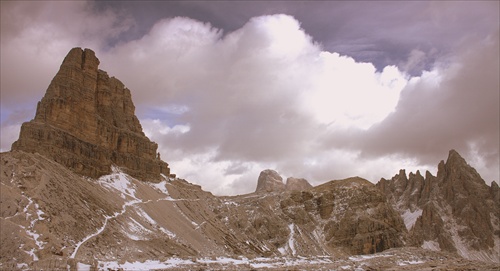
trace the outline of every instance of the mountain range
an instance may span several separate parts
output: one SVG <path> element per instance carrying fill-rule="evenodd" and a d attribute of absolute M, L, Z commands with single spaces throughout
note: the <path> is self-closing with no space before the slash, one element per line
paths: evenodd
<path fill-rule="evenodd" d="M 135 113 L 130 90 L 119 80 L 98 69 L 99 61 L 91 49 L 73 48 L 65 58 L 37 108 L 34 119 L 22 125 L 19 138 L 8 152 L 1 153 L 0 266 L 1 270 L 138 270 L 163 269 L 190 270 L 194 269 L 345 270 L 419 270 L 445 268 L 449 270 L 498 270 L 500 259 L 500 190 L 496 181 L 488 186 L 478 173 L 454 150 L 450 151 L 447 160 L 439 163 L 436 177 L 428 172 L 423 177 L 419 172 L 407 174 L 403 169 L 390 180 L 381 179 L 376 185 L 360 177 L 329 181 L 314 187 L 305 179 L 290 177 L 284 182 L 278 172 L 270 169 L 263 170 L 257 180 L 255 193 L 235 196 L 216 196 L 173 174 L 157 152 L 158 145 L 147 138 Z"/>

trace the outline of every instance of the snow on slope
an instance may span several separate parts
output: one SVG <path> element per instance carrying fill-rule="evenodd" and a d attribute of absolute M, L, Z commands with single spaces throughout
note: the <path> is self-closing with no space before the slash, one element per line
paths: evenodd
<path fill-rule="evenodd" d="M 111 174 L 100 177 L 97 181 L 100 185 L 106 188 L 116 190 L 120 192 L 123 199 L 126 199 L 126 195 L 132 198 L 136 198 L 135 185 L 131 181 L 132 177 L 123 172 L 116 166 L 112 166 L 112 172 Z"/>
<path fill-rule="evenodd" d="M 24 194 L 22 196 L 28 200 L 28 204 L 24 207 L 23 212 L 25 216 L 26 221 L 29 221 L 29 226 L 27 227 L 21 225 L 17 225 L 25 230 L 27 236 L 31 237 L 35 244 L 37 248 L 32 248 L 29 250 L 25 250 L 26 253 L 32 257 L 34 261 L 38 261 L 38 256 L 35 254 L 36 250 L 41 250 L 44 248 L 45 242 L 39 240 L 40 236 L 35 230 L 35 226 L 37 222 L 46 219 L 42 215 L 46 214 L 40 209 L 38 204 L 34 202 L 32 198 Z M 21 248 L 25 247 L 22 243 Z M 36 217 L 32 214 L 35 213 Z"/>
<path fill-rule="evenodd" d="M 420 217 L 422 214 L 422 209 L 416 209 L 416 210 L 412 212 L 408 209 L 402 215 L 406 228 L 409 230 L 412 228 L 419 216 Z"/>
<path fill-rule="evenodd" d="M 174 270 L 184 268 L 194 268 L 200 265 L 218 265 L 245 270 L 249 267 L 253 269 L 272 268 L 289 268 L 295 266 L 303 266 L 327 264 L 333 263 L 332 259 L 326 257 L 304 258 L 259 258 L 249 259 L 245 257 L 234 258 L 222 257 L 217 257 L 215 258 L 205 258 L 189 259 L 171 258 L 165 261 L 151 260 L 143 262 L 131 262 L 119 263 L 115 261 L 99 262 L 98 270 L 112 270 L 121 269 L 125 271 L 155 270 L 168 269 Z"/>

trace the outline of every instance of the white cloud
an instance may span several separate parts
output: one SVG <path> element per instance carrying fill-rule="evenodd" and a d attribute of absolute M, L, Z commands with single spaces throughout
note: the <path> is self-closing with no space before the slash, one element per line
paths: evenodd
<path fill-rule="evenodd" d="M 313 80 L 312 87 L 309 91 L 303 93 L 306 106 L 319 122 L 327 124 L 333 123 L 337 126 L 348 128 L 352 126 L 365 129 L 382 120 L 395 108 L 401 91 L 407 82 L 405 76 L 395 66 L 386 66 L 382 72 L 377 72 L 374 66 L 370 63 L 356 63 L 352 58 L 335 53 L 321 52 L 319 56 L 320 62 L 316 70 L 309 71 L 306 76 Z"/>
<path fill-rule="evenodd" d="M 7 110 L 15 110 L 27 103 L 36 103 L 43 95 L 46 88 L 57 71 L 64 57 L 71 48 L 80 46 L 92 48 L 102 48 L 107 40 L 116 37 L 131 26 L 132 22 L 128 18 L 108 10 L 98 12 L 94 10 L 91 2 L 79 1 L 1 1 L 1 32 L 0 44 L 1 74 L 0 87 L 2 91 L 0 102 L 4 114 Z"/>
<path fill-rule="evenodd" d="M 405 75 L 392 65 L 379 72 L 369 63 L 359 63 L 349 57 L 325 51 L 306 34 L 294 18 L 284 15 L 255 17 L 240 29 L 225 35 L 207 24 L 184 18 L 167 19 L 157 23 L 149 34 L 139 40 L 118 46 L 106 54 L 107 66 L 132 89 L 143 89 L 137 98 L 141 103 L 166 108 L 174 106 L 190 109 L 174 114 L 157 114 L 156 121 L 143 120 L 143 126 L 152 139 L 159 143 L 163 157 L 172 165 L 173 171 L 182 176 L 191 176 L 195 182 L 203 183 L 207 188 L 212 186 L 213 178 L 218 179 L 216 189 L 221 193 L 233 193 L 241 187 L 252 187 L 261 169 L 281 165 L 290 176 L 295 173 L 287 170 L 289 164 L 297 165 L 296 172 L 307 172 L 307 163 L 296 163 L 303 157 L 316 157 L 321 150 L 316 140 L 323 136 L 325 127 L 336 130 L 352 127 L 367 128 L 385 118 L 396 106 L 400 92 L 407 83 Z M 235 162 L 245 165 L 241 174 L 226 174 L 224 168 L 232 168 Z M 178 50 L 178 43 L 171 41 L 176 36 L 187 50 Z M 190 128 L 174 135 L 174 131 L 186 126 Z M 250 180 L 248 172 L 253 172 L 255 180 Z M 330 151 L 325 158 L 334 157 Z M 323 160 L 320 167 L 331 168 L 325 165 Z M 247 186 L 243 185 L 246 181 L 253 183 Z M 168 126 L 169 121 L 178 124 Z M 162 118 L 166 118 L 161 129 Z M 147 66 L 147 72 L 140 72 Z"/>
<path fill-rule="evenodd" d="M 43 2 L 36 10 L 27 5 L 2 2 L 2 16 L 1 63 L 2 113 L 10 114 L 13 105 L 33 106 L 33 110 L 67 51 L 72 47 L 80 46 L 93 48 L 101 61 L 100 68 L 117 77 L 130 89 L 145 133 L 158 144 L 161 156 L 178 176 L 202 185 L 204 189 L 220 194 L 244 193 L 254 191 L 259 172 L 266 168 L 276 169 L 285 177 L 304 177 L 313 183 L 359 175 L 375 182 L 381 177 L 390 177 L 403 167 L 409 171 L 433 169 L 439 160 L 445 158 L 448 149 L 472 144 L 474 159 L 486 173 L 492 161 L 498 161 L 498 144 L 491 144 L 499 122 L 486 121 L 473 127 L 478 132 L 467 132 L 467 125 L 480 118 L 487 119 L 498 110 L 498 101 L 491 91 L 498 73 L 489 65 L 485 72 L 480 62 L 489 62 L 476 43 L 470 47 L 479 54 L 468 58 L 451 58 L 418 77 L 411 78 L 393 65 L 378 71 L 372 63 L 361 63 L 350 57 L 327 51 L 307 34 L 295 18 L 280 14 L 253 18 L 240 28 L 228 33 L 199 21 L 181 17 L 160 20 L 140 39 L 116 43 L 113 48 L 108 48 L 109 39 L 115 39 L 135 23 L 117 12 L 94 10 L 92 4 L 81 2 L 58 5 Z M 5 121 L 2 115 L 2 151 L 15 139 L 13 131 L 21 122 Z M 409 56 L 405 68 L 411 70 L 419 68 L 427 56 L 416 48 Z M 477 89 L 476 97 L 463 89 Z M 490 53 L 490 59 L 498 60 L 497 55 Z M 466 100 L 473 101 L 477 106 L 467 105 Z M 470 63 L 473 67 L 463 71 Z"/>
<path fill-rule="evenodd" d="M 2 125 L 0 135 L 0 152 L 9 151 L 11 148 L 12 143 L 18 139 L 20 131 L 21 126 L 21 122 L 17 124 L 6 125 Z"/>

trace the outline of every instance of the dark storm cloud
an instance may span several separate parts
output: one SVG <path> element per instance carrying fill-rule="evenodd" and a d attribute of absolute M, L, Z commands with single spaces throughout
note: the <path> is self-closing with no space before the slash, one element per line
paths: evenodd
<path fill-rule="evenodd" d="M 481 153 L 493 153 L 498 157 L 499 143 L 499 91 L 499 50 L 497 34 L 481 44 L 470 44 L 459 58 L 457 62 L 439 69 L 441 74 L 439 79 L 432 75 L 424 75 L 419 82 L 409 85 L 402 93 L 396 112 L 390 116 L 379 125 L 373 129 L 373 133 L 365 143 L 363 150 L 377 154 L 389 151 L 394 152 L 403 151 L 409 154 L 416 154 L 428 163 L 434 161 L 448 149 L 457 148 L 466 152 L 472 143 Z M 488 165 L 494 165 L 497 161 L 489 161 Z"/>
<path fill-rule="evenodd" d="M 204 2 L 194 1 L 98 1 L 97 6 L 122 9 L 130 13 L 137 20 L 137 28 L 129 33 L 129 38 L 138 39 L 159 20 L 166 17 L 184 16 L 205 22 L 209 22 L 215 27 L 229 33 L 241 27 L 252 17 L 282 13 L 291 15 L 301 22 L 301 27 L 327 50 L 336 52 L 354 57 L 358 61 L 374 63 L 378 69 L 395 64 L 403 64 L 415 49 L 422 51 L 428 57 L 423 65 L 428 69 L 436 59 L 436 53 L 445 54 L 451 49 L 469 39 L 477 39 L 495 30 L 498 25 L 498 19 L 493 16 L 500 9 L 497 1 L 411 1 L 400 2 L 388 1 L 221 1 L 208 1 Z M 420 70 L 412 70 L 413 74 Z"/>
<path fill-rule="evenodd" d="M 500 74 L 499 38 L 497 33 L 483 40 L 468 44 L 462 47 L 452 63 L 444 63 L 433 71 L 424 73 L 421 77 L 412 79 L 401 93 L 400 100 L 394 112 L 383 121 L 365 131 L 353 130 L 331 135 L 330 143 L 334 144 L 336 148 L 358 149 L 364 157 L 378 157 L 397 153 L 403 157 L 417 157 L 421 164 L 432 165 L 444 158 L 443 154 L 454 148 L 470 160 L 478 153 L 482 153 L 484 168 L 497 168 L 499 161 L 500 86 L 498 74 Z M 488 182 L 498 178 L 494 171 L 483 176 Z"/>

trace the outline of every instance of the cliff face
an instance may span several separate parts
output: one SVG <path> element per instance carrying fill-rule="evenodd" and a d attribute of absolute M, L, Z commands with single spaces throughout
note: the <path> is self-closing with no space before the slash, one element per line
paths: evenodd
<path fill-rule="evenodd" d="M 434 250 L 439 250 L 455 252 L 466 258 L 489 261 L 500 261 L 500 203 L 498 199 L 498 186 L 494 181 L 490 188 L 477 172 L 455 151 L 451 150 L 446 162 L 442 161 L 439 163 L 437 177 L 427 172 L 425 178 L 418 172 L 407 177 L 404 170 L 389 180 L 382 179 L 377 185 L 386 195 L 388 199 L 402 215 L 409 233 L 410 244 Z"/>
<path fill-rule="evenodd" d="M 269 248 L 274 247 L 278 250 L 296 255 L 306 255 L 310 253 L 322 255 L 338 251 L 355 254 L 370 254 L 396 247 L 403 247 L 405 240 L 406 231 L 403 221 L 399 215 L 388 203 L 386 197 L 369 181 L 356 177 L 343 180 L 331 181 L 313 188 L 305 179 L 288 178 L 286 187 L 282 182 L 282 178 L 276 171 L 267 169 L 261 172 L 255 194 L 244 197 L 231 197 L 234 207 L 222 215 L 229 218 L 229 222 L 247 235 L 259 237 L 253 242 L 261 247 Z M 291 237 L 295 243 L 292 247 L 289 242 Z M 265 186 L 273 188 L 265 190 Z"/>
<path fill-rule="evenodd" d="M 170 175 L 168 164 L 160 160 L 157 156 L 157 144 L 149 140 L 144 134 L 140 123 L 135 114 L 135 107 L 132 101 L 130 90 L 126 88 L 122 82 L 113 77 L 109 77 L 106 72 L 98 69 L 99 61 L 92 50 L 88 49 L 74 48 L 66 56 L 58 72 L 50 84 L 45 95 L 38 104 L 35 118 L 29 122 L 23 123 L 19 138 L 12 146 L 12 150 L 20 150 L 33 153 L 39 153 L 58 162 L 79 174 L 95 178 L 110 173 L 112 164 L 122 167 L 129 174 L 140 179 L 155 180 L 159 178 L 160 174 Z"/>

